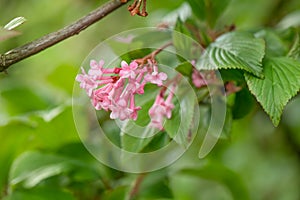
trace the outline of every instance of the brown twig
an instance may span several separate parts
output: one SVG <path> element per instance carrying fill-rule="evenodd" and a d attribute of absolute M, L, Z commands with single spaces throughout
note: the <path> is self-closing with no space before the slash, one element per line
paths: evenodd
<path fill-rule="evenodd" d="M 169 42 L 167 43 L 154 51 L 151 53 L 142 58 L 134 60 L 139 64 L 142 65 L 146 63 L 148 63 L 146 62 L 150 59 L 152 61 L 156 60 L 155 59 L 155 56 L 165 49 L 166 48 L 172 45 L 173 43 L 171 42 Z"/>
<path fill-rule="evenodd" d="M 38 53 L 43 50 L 52 46 L 74 35 L 78 34 L 85 29 L 101 19 L 121 6 L 127 2 L 123 0 L 111 0 L 97 9 L 69 25 L 55 32 L 46 35 L 36 40 L 11 50 L 5 53 L 0 55 L 0 72 L 4 71 L 13 64 L 18 62 L 26 58 Z"/>
<path fill-rule="evenodd" d="M 140 186 L 146 175 L 145 173 L 141 174 L 140 174 L 135 181 L 135 182 L 131 190 L 130 189 L 129 198 L 127 199 L 131 200 L 132 199 L 138 194 Z"/>

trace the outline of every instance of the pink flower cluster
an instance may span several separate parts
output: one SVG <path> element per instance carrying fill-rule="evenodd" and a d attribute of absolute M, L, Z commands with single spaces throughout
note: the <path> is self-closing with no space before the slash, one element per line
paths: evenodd
<path fill-rule="evenodd" d="M 165 117 L 169 119 L 170 119 L 172 115 L 172 111 L 174 107 L 173 102 L 172 104 L 172 99 L 174 95 L 174 91 L 173 91 L 175 86 L 173 86 L 166 100 L 164 100 L 164 96 L 165 90 L 161 90 L 161 91 L 157 96 L 153 105 L 149 110 L 149 114 L 151 118 L 151 126 L 157 128 L 161 130 L 163 130 L 163 122 Z"/>
<path fill-rule="evenodd" d="M 77 75 L 76 80 L 80 83 L 80 87 L 86 90 L 87 95 L 91 98 L 91 101 L 96 110 L 100 110 L 111 111 L 110 118 L 123 120 L 128 119 L 137 120 L 137 111 L 141 109 L 141 107 L 135 105 L 135 95 L 140 95 L 144 93 L 144 86 L 148 83 L 152 83 L 162 87 L 163 81 L 167 79 L 167 75 L 162 72 L 158 72 L 158 67 L 149 60 L 147 65 L 140 66 L 134 61 L 128 64 L 124 61 L 121 62 L 121 68 L 103 68 L 104 62 L 102 59 L 98 64 L 95 60 L 91 60 L 88 72 L 87 74 L 82 67 L 82 74 Z"/>

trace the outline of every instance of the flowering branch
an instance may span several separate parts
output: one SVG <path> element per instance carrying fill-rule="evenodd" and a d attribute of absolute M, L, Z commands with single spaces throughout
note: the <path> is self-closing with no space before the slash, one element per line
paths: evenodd
<path fill-rule="evenodd" d="M 115 10 L 127 2 L 129 0 L 123 1 L 125 0 L 111 0 L 97 9 L 69 25 L 55 32 L 46 35 L 36 40 L 11 50 L 5 53 L 0 55 L 0 72 L 4 71 L 13 64 L 18 62 L 24 59 L 40 52 L 45 49 L 50 47 L 76 34 L 78 34 L 85 29 L 103 18 L 107 15 Z"/>
<path fill-rule="evenodd" d="M 139 64 L 144 64 L 148 62 L 148 60 L 151 60 L 152 62 L 155 61 L 155 56 L 161 52 L 161 51 L 170 46 L 174 43 L 170 42 L 168 43 L 167 43 L 154 51 L 142 58 L 134 60 Z"/>

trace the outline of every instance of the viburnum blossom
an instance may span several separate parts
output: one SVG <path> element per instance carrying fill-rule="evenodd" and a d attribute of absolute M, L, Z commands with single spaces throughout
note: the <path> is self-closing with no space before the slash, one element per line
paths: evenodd
<path fill-rule="evenodd" d="M 155 84 L 162 87 L 163 81 L 167 79 L 167 74 L 158 71 L 158 66 L 149 60 L 147 64 L 139 65 L 135 60 L 128 64 L 124 61 L 121 62 L 121 67 L 109 68 L 103 68 L 104 64 L 103 59 L 98 62 L 94 60 L 90 60 L 90 68 L 87 73 L 82 67 L 82 74 L 77 75 L 76 80 L 80 83 L 80 87 L 84 89 L 91 100 L 92 104 L 96 110 L 100 110 L 111 111 L 110 118 L 124 120 L 129 119 L 136 120 L 138 115 L 136 112 L 142 108 L 135 105 L 135 95 L 140 95 L 144 93 L 144 88 L 147 83 Z M 171 116 L 171 111 L 173 107 L 171 102 L 163 104 L 165 111 L 169 113 L 167 116 Z M 167 102 L 172 100 L 166 100 Z"/>
<path fill-rule="evenodd" d="M 169 93 L 168 97 L 164 101 L 164 96 L 165 90 L 162 90 L 157 96 L 153 105 L 149 110 L 149 116 L 151 117 L 151 121 L 150 125 L 161 130 L 163 130 L 163 122 L 165 118 L 170 119 L 172 116 L 172 110 L 174 107 L 172 101 L 174 94 L 174 85 Z"/>

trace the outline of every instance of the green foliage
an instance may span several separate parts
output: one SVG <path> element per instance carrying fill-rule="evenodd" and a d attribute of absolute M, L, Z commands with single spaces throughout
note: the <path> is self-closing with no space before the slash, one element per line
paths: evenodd
<path fill-rule="evenodd" d="M 225 185 L 230 191 L 232 195 L 233 199 L 246 199 L 244 200 L 250 199 L 248 192 L 240 177 L 234 172 L 231 170 L 220 164 L 209 163 L 205 165 L 198 169 L 182 169 L 180 173 L 191 176 L 196 176 L 201 178 L 208 179 L 220 182 Z"/>
<path fill-rule="evenodd" d="M 300 58 L 300 37 L 299 33 L 297 33 L 295 39 L 295 40 L 292 47 L 291 47 L 290 51 L 289 51 L 287 56 L 296 60 L 299 60 Z"/>
<path fill-rule="evenodd" d="M 24 17 L 19 17 L 15 18 L 8 23 L 4 26 L 4 29 L 10 30 L 14 29 L 24 23 L 26 20 Z"/>
<path fill-rule="evenodd" d="M 131 17 L 124 7 L 77 37 L 66 41 L 36 56 L 17 64 L 9 70 L 9 74 L 0 74 L 0 199 L 8 200 L 73 199 L 129 199 L 134 189 L 135 194 L 131 199 L 147 200 L 236 199 L 275 199 L 292 200 L 300 198 L 298 186 L 300 185 L 298 152 L 300 143 L 299 101 L 300 77 L 300 59 L 299 18 L 300 2 L 296 0 L 287 1 L 257 0 L 188 0 L 193 15 L 177 7 L 186 8 L 187 3 L 183 0 L 175 1 L 149 1 L 147 7 L 149 14 L 148 18 Z M 105 48 L 105 52 L 96 52 L 104 56 L 110 54 L 128 61 L 146 56 L 168 42 L 173 41 L 173 47 L 168 47 L 169 52 L 162 52 L 156 56 L 158 63 L 171 67 L 181 74 L 183 79 L 192 84 L 193 64 L 192 60 L 196 60 L 196 68 L 201 71 L 219 70 L 223 82 L 213 82 L 212 90 L 206 87 L 199 88 L 193 87 L 198 99 L 194 98 L 191 89 L 184 86 L 178 89 L 178 95 L 173 102 L 175 106 L 171 119 L 165 121 L 165 130 L 153 135 L 153 131 L 144 128 L 150 121 L 148 111 L 160 89 L 146 85 L 145 94 L 138 97 L 135 102 L 144 109 L 139 111 L 139 117 L 136 122 L 122 123 L 121 129 L 101 111 L 97 112 L 99 123 L 112 143 L 126 151 L 148 153 L 165 147 L 172 140 L 186 147 L 190 135 L 195 136 L 190 130 L 198 125 L 193 117 L 199 107 L 200 124 L 196 138 L 185 154 L 172 165 L 161 170 L 140 175 L 121 172 L 102 165 L 87 150 L 80 140 L 74 124 L 71 103 L 74 81 L 79 66 L 86 55 L 96 44 L 115 33 L 137 27 L 156 26 L 158 21 L 174 30 L 145 31 L 137 29 L 134 39 L 129 43 L 114 41 L 109 43 L 111 48 Z M 21 33 L 12 29 L 21 24 L 24 20 L 12 22 L 4 28 L 0 28 L 1 54 L 12 48 L 19 46 L 61 27 L 99 6 L 99 1 L 59 1 L 54 4 L 46 1 L 31 2 L 31 6 L 28 10 L 28 2 L 12 0 L 0 2 L 2 25 L 20 13 L 30 19 L 26 25 L 19 28 L 23 35 L 12 40 L 5 40 Z M 198 159 L 197 154 L 203 145 L 203 138 L 209 136 L 208 144 L 214 138 L 221 138 L 208 156 Z M 86 111 L 81 114 L 79 120 L 87 131 L 93 129 L 90 113 Z M 224 120 L 220 109 L 212 114 L 212 95 L 216 96 L 218 106 L 227 106 Z M 230 81 L 241 89 L 228 96 L 222 87 Z M 259 107 L 255 106 L 255 98 L 261 105 L 275 126 L 280 125 L 276 130 Z M 220 136 L 214 122 L 224 121 Z M 135 185 L 142 175 L 141 185 Z M 281 114 L 283 119 L 279 125 Z M 158 160 L 149 160 L 154 163 Z"/>
<path fill-rule="evenodd" d="M 240 91 L 236 93 L 235 100 L 234 104 L 232 108 L 233 119 L 239 119 L 245 117 L 253 108 L 255 101 L 251 94 L 247 88 L 245 88 Z"/>
<path fill-rule="evenodd" d="M 19 190 L 11 194 L 4 198 L 4 200 L 42 200 L 40 199 L 49 200 L 55 199 L 60 200 L 75 200 L 75 198 L 68 192 L 57 189 L 49 188 L 36 188 L 38 189 L 30 190 L 23 190 L 25 189 Z"/>
<path fill-rule="evenodd" d="M 178 18 L 173 32 L 172 35 L 172 41 L 178 55 L 184 58 L 185 59 L 191 60 L 195 55 L 193 53 L 193 43 L 192 36 L 190 32 L 181 20 L 182 19 Z"/>
<path fill-rule="evenodd" d="M 282 57 L 277 57 L 275 58 L 266 58 L 264 62 L 264 71 L 265 79 L 260 79 L 246 74 L 246 78 L 249 89 L 253 93 L 257 100 L 261 104 L 264 109 L 269 115 L 273 122 L 276 127 L 279 124 L 280 118 L 284 107 L 291 98 L 296 95 L 300 88 L 300 63 L 290 58 Z"/>
<path fill-rule="evenodd" d="M 223 13 L 230 2 L 230 0 L 188 0 L 189 4 L 190 4 L 193 11 L 193 14 L 197 16 L 200 20 L 206 21 L 208 25 L 212 28 L 215 26 L 216 22 L 218 19 Z"/>
<path fill-rule="evenodd" d="M 68 173 L 75 170 L 75 171 L 79 176 L 81 171 L 85 173 L 85 178 L 90 177 L 89 173 L 93 175 L 93 173 L 97 175 L 96 171 L 92 171 L 89 166 L 75 160 L 73 160 L 67 157 L 41 153 L 39 152 L 26 152 L 17 158 L 12 165 L 9 179 L 10 187 L 14 188 L 18 187 L 27 188 L 32 188 L 49 178 L 55 176 L 62 174 Z M 77 176 L 74 172 L 73 176 Z"/>
<path fill-rule="evenodd" d="M 248 33 L 244 32 L 232 32 L 223 35 L 218 38 L 215 42 L 211 43 L 205 52 L 200 58 L 196 66 L 200 70 L 232 69 L 241 69 L 249 72 L 259 77 L 263 77 L 261 63 L 265 53 L 265 44 L 263 40 L 255 38 L 254 36 Z"/>

